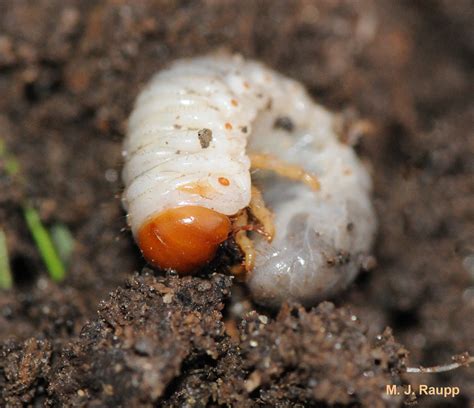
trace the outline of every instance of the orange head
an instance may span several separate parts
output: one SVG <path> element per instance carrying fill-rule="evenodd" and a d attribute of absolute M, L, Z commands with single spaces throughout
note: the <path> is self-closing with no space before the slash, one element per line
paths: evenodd
<path fill-rule="evenodd" d="M 184 206 L 165 210 L 150 218 L 138 229 L 137 241 L 142 253 L 149 263 L 160 268 L 171 268 L 182 274 L 188 274 L 193 272 L 210 261 L 214 257 L 219 244 L 226 240 L 231 230 L 231 223 L 228 217 L 213 210 L 198 206 Z"/>

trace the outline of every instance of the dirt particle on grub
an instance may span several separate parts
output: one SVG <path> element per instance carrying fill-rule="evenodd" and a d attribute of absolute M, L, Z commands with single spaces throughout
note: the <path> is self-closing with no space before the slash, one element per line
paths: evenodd
<path fill-rule="evenodd" d="M 206 149 L 204 148 L 208 148 L 212 140 L 213 136 L 212 135 L 212 131 L 209 129 L 205 128 L 198 131 L 198 137 L 200 142 L 201 148 Z"/>
<path fill-rule="evenodd" d="M 290 118 L 286 116 L 280 116 L 275 120 L 274 124 L 274 128 L 284 130 L 288 132 L 292 132 L 294 129 L 294 123 L 291 118 Z"/>

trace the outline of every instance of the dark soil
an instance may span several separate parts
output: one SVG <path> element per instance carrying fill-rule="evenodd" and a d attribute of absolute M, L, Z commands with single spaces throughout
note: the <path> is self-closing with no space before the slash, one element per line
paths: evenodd
<path fill-rule="evenodd" d="M 0 162 L 0 224 L 7 236 L 15 283 L 14 290 L 0 293 L 0 406 L 282 406 L 400 406 L 403 400 L 385 395 L 386 384 L 422 384 L 461 387 L 458 398 L 418 397 L 419 406 L 470 407 L 474 404 L 474 369 L 465 367 L 445 374 L 404 374 L 405 365 L 433 365 L 450 362 L 451 355 L 473 350 L 474 280 L 474 116 L 472 63 L 474 55 L 473 3 L 469 0 L 381 1 L 294 0 L 220 1 L 115 1 L 0 1 L 0 136 L 20 163 L 25 184 L 9 176 Z M 288 304 L 277 313 L 256 309 L 242 288 L 220 272 L 208 277 L 155 276 L 146 268 L 126 226 L 120 203 L 121 142 L 127 117 L 140 87 L 151 75 L 177 57 L 198 55 L 221 47 L 256 58 L 303 82 L 319 102 L 347 116 L 346 133 L 364 159 L 372 164 L 375 184 L 374 196 L 380 224 L 374 254 L 378 266 L 362 275 L 344 294 L 311 310 Z M 20 202 L 31 201 L 47 226 L 62 221 L 77 241 L 66 281 L 58 286 L 50 281 L 23 219 Z"/>

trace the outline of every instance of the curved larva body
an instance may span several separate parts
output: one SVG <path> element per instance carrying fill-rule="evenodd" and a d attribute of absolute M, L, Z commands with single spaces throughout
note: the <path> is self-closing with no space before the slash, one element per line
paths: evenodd
<path fill-rule="evenodd" d="M 176 208 L 205 209 L 212 215 L 232 216 L 249 205 L 251 194 L 250 161 L 246 150 L 273 154 L 288 162 L 301 165 L 320 179 L 320 191 L 312 191 L 302 184 L 260 174 L 255 181 L 262 189 L 266 202 L 275 213 L 276 236 L 271 245 L 263 238 L 256 237 L 257 261 L 248 283 L 258 302 L 275 305 L 284 300 L 297 300 L 308 304 L 331 294 L 352 280 L 358 269 L 356 257 L 370 249 L 375 229 L 375 219 L 369 199 L 371 184 L 368 174 L 351 149 L 338 141 L 333 129 L 333 116 L 312 102 L 301 85 L 255 62 L 247 61 L 237 56 L 210 56 L 176 62 L 168 69 L 157 74 L 139 96 L 129 122 L 128 133 L 124 143 L 125 164 L 123 178 L 126 187 L 123 198 L 130 226 L 145 256 L 151 241 L 140 238 L 145 225 L 158 216 Z M 231 228 L 218 218 L 212 226 L 219 225 L 219 239 L 212 243 L 215 247 Z M 183 232 L 180 239 L 191 249 L 198 241 L 187 241 L 189 234 Z M 200 217 L 189 216 L 186 222 L 178 221 L 180 227 Z M 280 118 L 288 118 L 286 125 L 278 126 Z M 148 237 L 158 235 L 153 229 Z M 163 266 L 157 260 L 151 262 Z"/>
<path fill-rule="evenodd" d="M 257 258 L 254 271 L 248 283 L 256 299 L 261 303 L 275 307 L 287 299 L 310 305 L 327 298 L 344 289 L 357 275 L 362 260 L 371 248 L 376 228 L 376 220 L 370 199 L 371 181 L 367 172 L 350 147 L 339 143 L 333 129 L 334 119 L 331 114 L 310 102 L 308 115 L 301 121 L 295 120 L 292 132 L 273 128 L 270 141 L 264 135 L 265 130 L 274 120 L 270 114 L 261 119 L 255 130 L 261 137 L 251 138 L 250 149 L 273 154 L 290 163 L 298 163 L 318 177 L 321 187 L 316 193 L 300 183 L 296 183 L 268 174 L 255 175 L 254 181 L 262 190 L 266 203 L 270 205 L 275 215 L 275 236 L 271 244 L 256 235 Z M 286 115 L 293 118 L 292 113 Z"/>

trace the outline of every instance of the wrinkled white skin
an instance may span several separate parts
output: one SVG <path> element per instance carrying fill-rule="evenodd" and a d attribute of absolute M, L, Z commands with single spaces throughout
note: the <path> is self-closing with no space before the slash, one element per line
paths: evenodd
<path fill-rule="evenodd" d="M 270 245 L 259 235 L 254 235 L 257 253 L 256 265 L 247 282 L 256 302 L 270 306 L 279 306 L 284 300 L 295 301 L 310 305 L 331 296 L 349 284 L 358 273 L 360 257 L 370 250 L 377 225 L 370 200 L 371 181 L 368 173 L 351 148 L 339 142 L 334 131 L 334 117 L 310 99 L 301 85 L 253 61 L 246 61 L 239 56 L 217 55 L 175 62 L 169 69 L 157 74 L 139 96 L 129 122 L 129 128 L 123 151 L 125 159 L 123 177 L 126 188 L 123 197 L 124 206 L 128 211 L 128 220 L 134 234 L 148 217 L 165 209 L 185 205 L 200 205 L 231 216 L 249 205 L 250 197 L 250 163 L 246 152 L 270 153 L 288 162 L 298 164 L 319 178 L 321 191 L 311 191 L 308 186 L 260 171 L 252 175 L 252 182 L 261 188 L 266 202 L 275 214 L 276 236 Z M 205 196 L 178 190 L 181 184 L 206 182 L 212 188 Z M 203 128 L 211 129 L 213 136 L 210 146 L 203 149 L 196 133 Z M 287 116 L 295 126 L 291 131 L 274 127 L 275 119 Z M 230 186 L 223 186 L 218 183 L 219 176 L 230 180 Z M 232 123 L 232 130 L 226 129 L 225 123 Z"/>
<path fill-rule="evenodd" d="M 274 211 L 276 235 L 271 245 L 261 237 L 254 235 L 257 253 L 255 269 L 248 283 L 256 301 L 267 306 L 278 306 L 285 301 L 297 301 L 308 306 L 330 297 L 345 288 L 356 276 L 360 268 L 360 262 L 371 247 L 376 227 L 375 215 L 370 200 L 370 179 L 367 172 L 350 147 L 340 144 L 332 128 L 333 116 L 313 106 L 313 111 L 308 116 L 308 121 L 296 123 L 292 132 L 274 129 L 268 134 L 269 125 L 273 120 L 270 114 L 261 119 L 251 140 L 251 148 L 278 156 L 285 161 L 301 165 L 308 171 L 318 176 L 321 184 L 320 192 L 311 191 L 306 185 L 289 181 L 264 172 L 256 172 L 253 177 L 253 183 L 261 188 L 266 203 Z M 287 111 L 286 115 L 291 118 L 291 114 Z"/>

